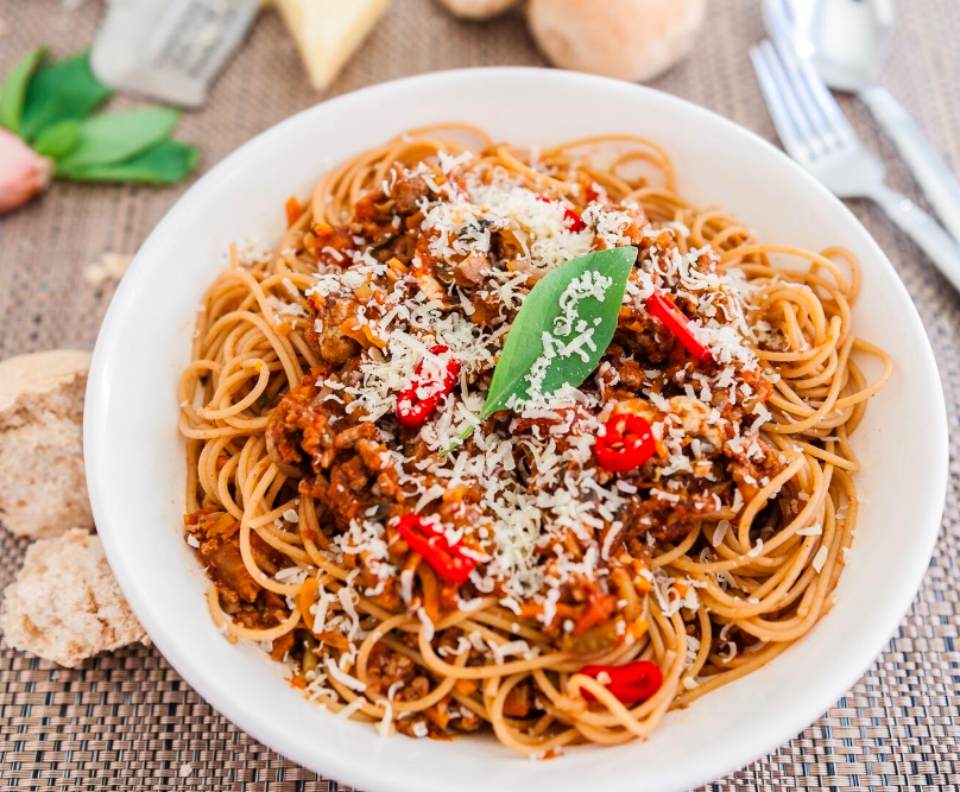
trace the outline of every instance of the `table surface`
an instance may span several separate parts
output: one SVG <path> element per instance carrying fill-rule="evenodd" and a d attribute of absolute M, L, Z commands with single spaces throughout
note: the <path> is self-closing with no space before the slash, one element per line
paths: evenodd
<path fill-rule="evenodd" d="M 960 789 L 960 653 L 956 644 L 960 619 L 960 514 L 957 415 L 960 393 L 960 300 L 911 243 L 894 231 L 874 206 L 856 203 L 852 207 L 892 259 L 920 311 L 940 367 L 952 426 L 950 484 L 942 534 L 921 592 L 888 648 L 855 687 L 819 720 L 773 754 L 708 787 L 713 790 L 832 789 Z M 347 789 L 286 760 L 233 726 L 200 698 L 152 648 L 138 646 L 97 658 L 72 671 L 11 650 L 0 638 L 0 789 L 69 788 L 73 789 L 334 790 Z M 483 24 L 461 23 L 440 12 L 431 0 L 395 0 L 389 14 L 328 93 L 319 95 L 308 86 L 292 43 L 274 11 L 264 11 L 244 46 L 215 85 L 205 110 L 184 114 L 179 136 L 201 146 L 203 172 L 261 130 L 322 99 L 388 79 L 440 69 L 489 65 L 543 65 L 518 15 Z M 0 221 L 0 357 L 57 347 L 92 348 L 115 284 L 93 286 L 82 271 L 107 253 L 132 254 L 184 190 L 56 184 L 42 200 Z M 885 79 L 955 170 L 960 170 L 960 3 L 950 0 L 901 0 L 899 30 Z M 748 46 L 762 37 L 758 0 L 711 0 L 710 17 L 694 56 L 653 84 L 705 106 L 775 141 L 775 136 L 747 58 Z M 94 0 L 4 0 L 0 5 L 0 74 L 29 49 L 45 42 L 57 56 L 80 50 L 91 42 L 103 5 Z M 848 100 L 844 106 L 868 145 L 886 160 L 891 184 L 923 205 L 924 200 L 863 108 Z M 27 543 L 0 530 L 0 587 L 12 581 Z"/>

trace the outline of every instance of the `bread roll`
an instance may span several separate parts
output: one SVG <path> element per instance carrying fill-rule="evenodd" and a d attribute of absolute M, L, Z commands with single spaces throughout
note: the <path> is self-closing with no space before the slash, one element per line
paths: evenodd
<path fill-rule="evenodd" d="M 72 527 L 93 527 L 93 520 L 87 495 L 82 453 L 82 417 L 84 393 L 91 356 L 87 351 L 57 350 L 19 356 L 0 362 L 0 523 L 14 534 L 45 538 L 57 536 Z"/>
<path fill-rule="evenodd" d="M 518 4 L 519 0 L 440 0 L 440 4 L 456 16 L 467 19 L 479 20 L 488 19 L 503 13 Z"/>
<path fill-rule="evenodd" d="M 0 611 L 0 628 L 11 646 L 68 667 L 75 667 L 88 657 L 145 639 L 145 634 L 126 602 L 111 572 L 98 537 L 83 529 L 73 529 L 56 539 L 36 541 L 27 551 L 23 566 L 15 582 L 7 587 Z"/>
<path fill-rule="evenodd" d="M 530 31 L 544 55 L 556 66 L 632 81 L 646 81 L 664 72 L 690 51 L 705 14 L 706 0 L 554 0 L 531 0 L 528 9 Z"/>

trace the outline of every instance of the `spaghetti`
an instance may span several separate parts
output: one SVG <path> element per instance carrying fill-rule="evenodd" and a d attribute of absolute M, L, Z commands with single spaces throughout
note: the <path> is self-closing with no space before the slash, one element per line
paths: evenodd
<path fill-rule="evenodd" d="M 858 261 L 841 247 L 815 252 L 764 243 L 721 209 L 700 210 L 679 196 L 670 156 L 650 141 L 626 136 L 595 138 L 540 151 L 496 143 L 479 129 L 456 125 L 417 130 L 345 162 L 321 179 L 308 206 L 288 202 L 289 228 L 275 252 L 233 247 L 230 266 L 208 289 L 198 315 L 191 362 L 182 376 L 180 430 L 187 440 L 187 536 L 215 582 L 207 597 L 211 614 L 230 639 L 251 639 L 289 667 L 293 683 L 339 715 L 374 722 L 382 732 L 439 737 L 489 726 L 504 745 L 526 756 L 549 757 L 578 742 L 618 744 L 649 735 L 667 712 L 758 669 L 803 636 L 827 612 L 857 526 L 856 459 L 848 440 L 892 369 L 887 354 L 853 335 L 851 308 L 859 287 Z M 638 249 L 611 343 L 588 381 L 477 420 L 507 334 L 530 289 L 548 272 L 587 252 L 630 245 Z M 880 360 L 883 372 L 871 383 L 854 360 L 855 352 Z"/>

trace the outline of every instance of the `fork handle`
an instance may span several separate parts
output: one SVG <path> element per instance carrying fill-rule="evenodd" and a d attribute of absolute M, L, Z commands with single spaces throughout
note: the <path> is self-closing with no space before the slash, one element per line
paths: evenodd
<path fill-rule="evenodd" d="M 956 289 L 960 292 L 960 245 L 928 214 L 907 197 L 882 184 L 869 195 L 886 213 L 893 222 L 921 248 Z"/>
<path fill-rule="evenodd" d="M 861 90 L 859 95 L 894 143 L 947 230 L 956 240 L 960 241 L 960 184 L 939 154 L 908 113 L 891 93 L 885 87 L 874 85 Z"/>

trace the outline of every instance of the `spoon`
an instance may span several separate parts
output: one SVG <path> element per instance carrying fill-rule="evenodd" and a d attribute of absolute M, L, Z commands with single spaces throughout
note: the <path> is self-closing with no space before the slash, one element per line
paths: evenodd
<path fill-rule="evenodd" d="M 878 82 L 893 24 L 893 1 L 888 0 L 765 0 L 764 11 L 768 29 L 772 26 L 770 16 L 775 13 L 787 16 L 799 54 L 810 59 L 827 85 L 836 90 L 855 94 L 864 102 L 895 145 L 948 231 L 960 242 L 960 185 L 948 166 L 895 97 Z"/>

